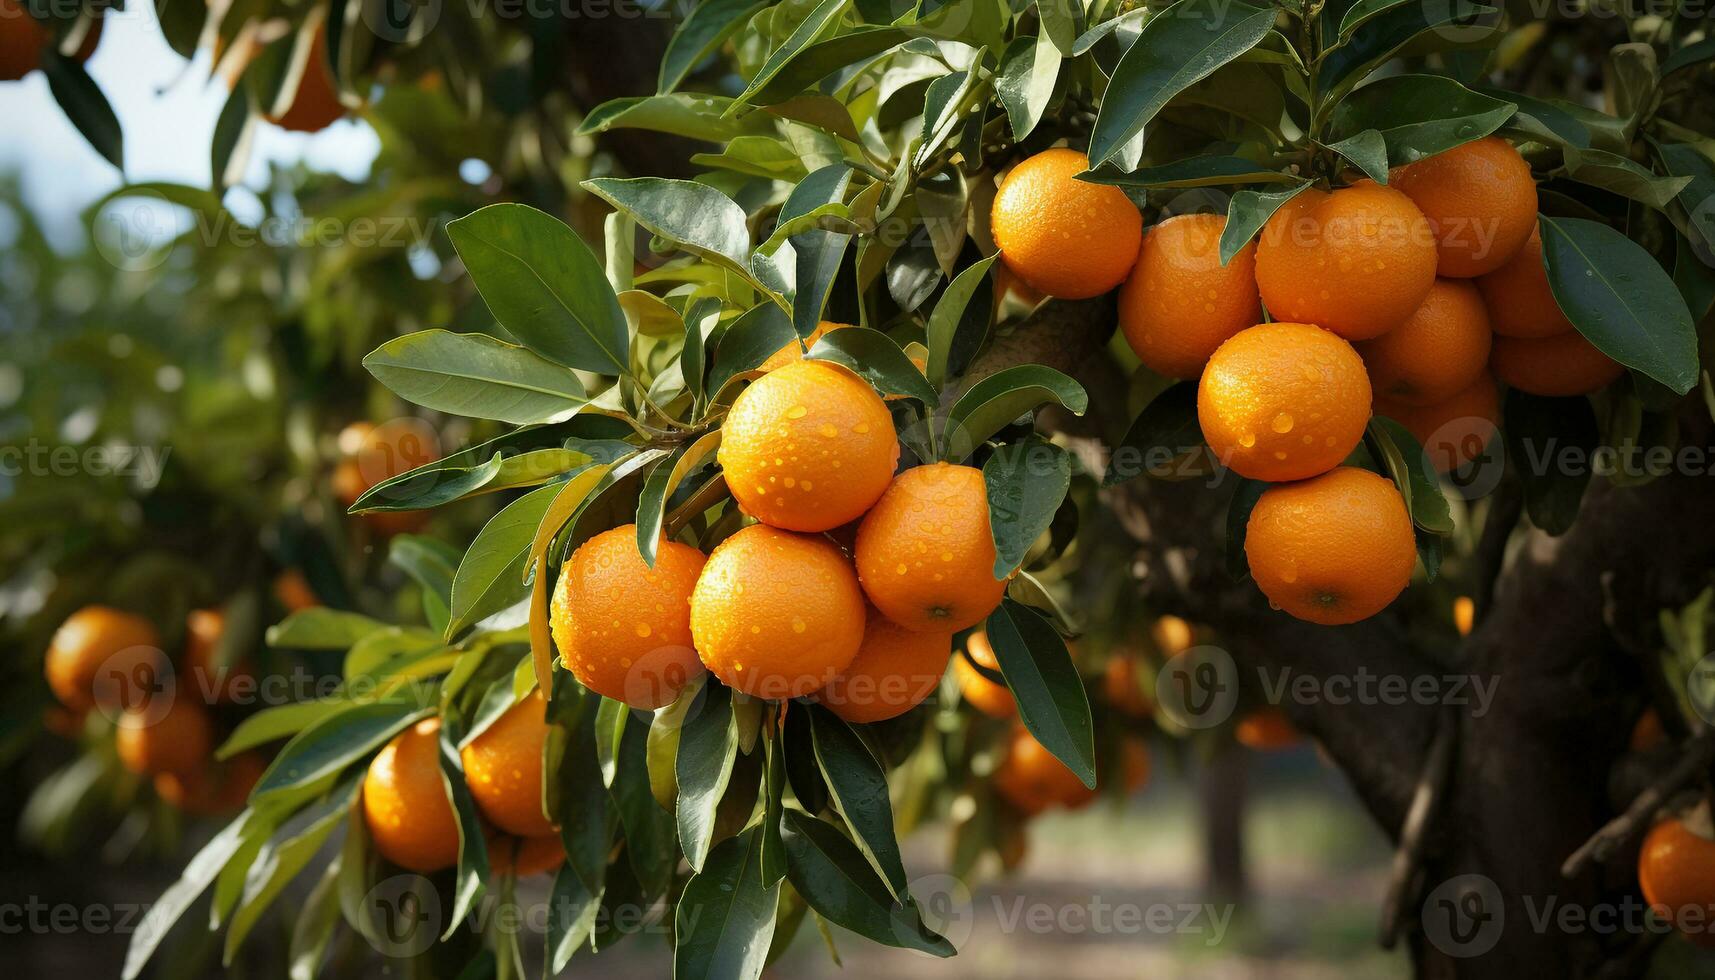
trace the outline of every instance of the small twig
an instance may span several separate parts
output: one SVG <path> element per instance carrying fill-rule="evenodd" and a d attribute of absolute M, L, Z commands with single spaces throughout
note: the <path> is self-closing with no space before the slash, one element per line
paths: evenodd
<path fill-rule="evenodd" d="M 1592 863 L 1604 861 L 1648 827 L 1659 810 L 1690 783 L 1705 776 L 1715 758 L 1715 732 L 1703 732 L 1686 743 L 1681 756 L 1674 766 L 1638 795 L 1626 811 L 1603 827 L 1565 861 L 1561 869 L 1563 877 L 1576 878 Z"/>
<path fill-rule="evenodd" d="M 1401 830 L 1400 840 L 1391 868 L 1389 885 L 1383 909 L 1380 943 L 1384 949 L 1394 949 L 1400 934 L 1408 899 L 1422 882 L 1421 868 L 1430 828 L 1437 817 L 1451 767 L 1458 725 L 1451 712 L 1443 711 L 1438 715 L 1435 734 Z"/>

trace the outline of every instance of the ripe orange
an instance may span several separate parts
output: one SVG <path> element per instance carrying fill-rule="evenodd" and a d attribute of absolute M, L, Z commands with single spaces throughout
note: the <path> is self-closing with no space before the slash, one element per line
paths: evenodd
<path fill-rule="evenodd" d="M 1016 702 L 1009 688 L 1003 683 L 990 679 L 974 667 L 963 655 L 953 657 L 954 672 L 963 699 L 985 715 L 999 719 L 1011 718 L 1017 714 Z M 985 632 L 979 629 L 966 638 L 966 650 L 970 660 L 988 670 L 998 672 L 1000 668 Z"/>
<path fill-rule="evenodd" d="M 186 646 L 184 659 L 189 681 L 200 698 L 209 698 L 218 703 L 229 703 L 241 696 L 253 694 L 255 690 L 254 671 L 247 663 L 220 665 L 214 662 L 225 627 L 224 613 L 217 608 L 191 611 L 186 618 Z"/>
<path fill-rule="evenodd" d="M 1280 708 L 1273 706 L 1266 706 L 1251 712 L 1239 721 L 1234 730 L 1235 739 L 1241 744 L 1256 751 L 1276 751 L 1292 747 L 1302 741 L 1302 736 Z"/>
<path fill-rule="evenodd" d="M 1325 625 L 1350 624 L 1375 614 L 1394 600 L 1409 582 L 1416 562 L 1415 532 L 1396 485 L 1382 476 L 1354 467 L 1339 467 L 1313 479 L 1273 487 L 1262 494 L 1248 520 L 1245 550 L 1251 574 L 1272 605 L 1300 619 Z"/>
<path fill-rule="evenodd" d="M 1672 923 L 1697 945 L 1715 948 L 1715 869 L 1715 842 L 1691 829 L 1683 820 L 1670 818 L 1657 824 L 1645 838 L 1638 858 L 1638 877 L 1642 893 L 1656 915 Z"/>
<path fill-rule="evenodd" d="M 163 679 L 165 662 L 160 637 L 152 624 L 142 617 L 105 606 L 91 604 L 70 615 L 55 632 L 45 656 L 44 671 L 50 687 L 63 705 L 74 711 L 84 711 L 97 704 L 124 708 L 139 705 Z"/>
<path fill-rule="evenodd" d="M 1305 190 L 1283 206 L 1265 224 L 1256 252 L 1256 273 L 1262 301 L 1274 319 L 1319 325 L 1349 340 L 1374 339 L 1403 322 L 1420 305 L 1436 277 L 1436 244 L 1426 219 L 1411 200 L 1397 190 L 1365 180 L 1335 191 Z"/>
<path fill-rule="evenodd" d="M 869 723 L 893 718 L 905 713 L 933 694 L 946 670 L 951 651 L 951 633 L 915 632 L 902 628 L 871 608 L 866 617 L 862 644 L 850 664 L 814 696 L 846 722 Z"/>
<path fill-rule="evenodd" d="M 1437 279 L 1421 306 L 1397 328 L 1378 338 L 1360 343 L 1356 348 L 1364 361 L 1376 397 L 1407 404 L 1426 405 L 1444 401 L 1470 386 L 1486 369 L 1492 338 L 1488 316 L 1478 289 L 1464 280 Z"/>
<path fill-rule="evenodd" d="M 1299 480 L 1322 473 L 1339 464 L 1361 440 L 1370 416 L 1372 392 L 1363 361 L 1349 343 L 1325 329 L 1302 323 L 1279 322 L 1255 326 L 1229 339 L 1215 353 L 1204 372 L 1198 389 L 1198 414 L 1205 440 L 1219 460 L 1245 477 L 1272 482 Z"/>
<path fill-rule="evenodd" d="M 826 531 L 863 515 L 887 487 L 898 461 L 899 446 L 889 411 L 872 386 L 845 369 L 820 361 L 799 361 L 771 371 L 741 392 L 724 420 L 718 458 L 732 494 L 744 512 L 771 526 L 798 531 Z"/>
<path fill-rule="evenodd" d="M 1532 339 L 1539 339 L 1567 332 L 1575 329 L 1554 298 L 1544 262 L 1539 228 L 1534 225 L 1528 239 L 1509 260 L 1476 280 L 1490 315 L 1491 326 L 1497 335 Z"/>
<path fill-rule="evenodd" d="M 322 605 L 307 579 L 299 569 L 292 568 L 281 571 L 273 580 L 272 589 L 276 601 L 289 612 L 297 612 Z"/>
<path fill-rule="evenodd" d="M 1029 286 L 1057 299 L 1089 298 L 1112 290 L 1124 280 L 1138 255 L 1142 234 L 1142 216 L 1120 188 L 1073 179 L 1090 167 L 1087 155 L 1067 148 L 1053 148 L 1036 154 L 1015 165 L 1001 182 L 991 208 L 991 230 L 1003 263 Z"/>
<path fill-rule="evenodd" d="M 1138 674 L 1138 657 L 1130 651 L 1115 651 L 1109 658 L 1104 669 L 1103 682 L 1105 695 L 1110 706 L 1120 713 L 1137 718 L 1148 717 L 1154 708 L 1140 686 Z"/>
<path fill-rule="evenodd" d="M 955 632 L 981 622 L 1000 604 L 1007 583 L 994 577 L 996 554 L 990 523 L 986 489 L 981 471 L 972 467 L 939 462 L 909 469 L 897 477 L 865 517 L 859 529 L 855 557 L 859 578 L 869 599 L 884 615 L 907 629 L 932 632 Z"/>
<path fill-rule="evenodd" d="M 1446 277 L 1474 277 L 1493 271 L 1513 257 L 1529 237 L 1537 222 L 1537 190 L 1528 164 L 1511 144 L 1494 135 L 1458 146 L 1422 160 L 1392 170 L 1389 183 L 1410 198 L 1429 221 L 1436 235 L 1439 275 Z"/>
<path fill-rule="evenodd" d="M 1195 641 L 1195 633 L 1190 623 L 1177 615 L 1165 614 L 1157 618 L 1151 628 L 1151 638 L 1158 652 L 1167 657 L 1176 656 L 1191 647 Z"/>
<path fill-rule="evenodd" d="M 1588 394 L 1604 387 L 1624 374 L 1625 368 L 1592 345 L 1576 330 L 1541 339 L 1496 337 L 1491 355 L 1491 366 L 1495 374 L 1503 383 L 1529 393 L 1544 396 L 1572 396 Z"/>
<path fill-rule="evenodd" d="M 542 836 L 556 831 L 544 812 L 543 783 L 543 755 L 549 728 L 546 719 L 546 702 L 540 691 L 535 691 L 507 710 L 460 752 L 466 781 L 479 810 L 490 822 L 508 833 L 525 837 Z"/>
<path fill-rule="evenodd" d="M 381 856 L 403 868 L 425 874 L 452 866 L 458 861 L 459 829 L 439 762 L 439 718 L 421 720 L 391 740 L 374 758 L 366 773 L 362 793 L 363 812 L 370 836 Z"/>
<path fill-rule="evenodd" d="M 1022 812 L 1033 815 L 1057 806 L 1072 809 L 1079 808 L 1094 800 L 1097 791 L 1083 785 L 1077 776 L 1021 725 L 1014 728 L 1006 757 L 994 774 L 993 783 L 997 792 Z"/>
<path fill-rule="evenodd" d="M 0 0 L 0 81 L 17 81 L 41 65 L 44 51 L 55 42 L 54 31 L 26 11 L 18 0 Z M 97 16 L 91 23 L 75 58 L 80 62 L 89 60 L 98 43 L 102 26 L 102 20 Z"/>
<path fill-rule="evenodd" d="M 1474 627 L 1474 602 L 1471 597 L 1462 595 L 1455 598 L 1452 608 L 1453 620 L 1457 631 L 1461 637 L 1468 636 Z"/>
<path fill-rule="evenodd" d="M 253 751 L 240 754 L 223 763 L 206 764 L 188 776 L 164 771 L 153 778 L 154 790 L 161 799 L 179 811 L 196 816 L 213 816 L 231 812 L 242 808 L 266 767 L 261 755 Z"/>
<path fill-rule="evenodd" d="M 1220 261 L 1219 241 L 1226 219 L 1218 214 L 1176 215 L 1152 227 L 1144 238 L 1136 263 L 1119 294 L 1119 324 L 1129 344 L 1146 366 L 1167 377 L 1195 379 L 1216 349 L 1228 338 L 1261 321 L 1262 308 L 1255 277 L 1255 244 L 1247 244 L 1224 268 Z"/>
<path fill-rule="evenodd" d="M 521 878 L 544 873 L 558 868 L 566 858 L 563 842 L 558 834 L 522 838 L 501 834 L 491 834 L 487 840 L 487 852 L 491 871 L 497 874 L 509 874 Z"/>
<path fill-rule="evenodd" d="M 804 338 L 801 347 L 799 341 L 794 339 L 768 357 L 760 367 L 760 371 L 769 372 L 786 365 L 802 361 L 804 353 L 815 346 L 816 342 L 831 331 L 846 328 L 853 325 L 826 321 L 821 321 L 808 337 Z"/>
<path fill-rule="evenodd" d="M 208 765 L 214 746 L 214 728 L 206 710 L 189 691 L 181 690 L 163 712 L 157 703 L 148 707 L 128 709 L 120 718 L 115 732 L 117 755 L 128 770 L 141 774 L 171 773 L 186 779 L 195 775 Z"/>
<path fill-rule="evenodd" d="M 706 557 L 694 547 L 660 538 L 654 569 L 647 567 L 638 549 L 634 523 L 600 533 L 583 543 L 562 567 L 550 607 L 551 630 L 563 663 L 585 687 L 636 708 L 653 709 L 672 703 L 686 684 L 704 672 L 694 649 L 690 625 L 690 598 Z"/>
<path fill-rule="evenodd" d="M 1500 430 L 1500 398 L 1498 388 L 1492 377 L 1484 373 L 1463 390 L 1443 401 L 1425 406 L 1404 405 L 1377 397 L 1375 413 L 1401 422 L 1419 442 L 1437 473 L 1448 473 L 1479 457 Z"/>
<path fill-rule="evenodd" d="M 344 456 L 332 475 L 332 489 L 337 498 L 348 507 L 374 486 L 439 458 L 439 438 L 431 426 L 419 419 L 402 418 L 377 426 L 365 421 L 349 424 L 338 435 L 338 448 Z M 364 521 L 378 533 L 387 536 L 419 530 L 431 517 L 427 511 L 390 511 L 363 514 Z"/>
<path fill-rule="evenodd" d="M 807 695 L 823 687 L 851 664 L 863 641 L 866 612 L 862 589 L 848 559 L 824 537 L 795 534 L 765 525 L 751 525 L 726 538 L 710 555 L 691 598 L 691 628 L 697 650 L 706 667 L 727 685 L 757 698 L 784 699 Z"/>

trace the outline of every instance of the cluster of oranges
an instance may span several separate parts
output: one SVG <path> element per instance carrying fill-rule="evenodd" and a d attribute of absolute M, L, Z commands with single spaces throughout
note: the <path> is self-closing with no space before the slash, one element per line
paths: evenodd
<path fill-rule="evenodd" d="M 1250 515 L 1245 547 L 1252 575 L 1273 604 L 1300 618 L 1329 625 L 1354 622 L 1379 612 L 1407 586 L 1415 564 L 1414 532 L 1404 502 L 1389 480 L 1343 463 L 1360 443 L 1373 412 L 1396 418 L 1423 443 L 1442 473 L 1476 457 L 1498 428 L 1499 381 L 1535 395 L 1586 394 L 1614 380 L 1624 370 L 1576 332 L 1554 299 L 1542 260 L 1534 182 L 1528 165 L 1508 142 L 1489 136 L 1396 169 L 1386 186 L 1365 179 L 1335 190 L 1306 189 L 1288 201 L 1226 265 L 1219 260 L 1225 217 L 1203 214 L 1176 215 L 1143 232 L 1138 210 L 1119 189 L 1077 181 L 1088 160 L 1076 151 L 1056 148 L 1028 158 L 1009 171 L 997 194 L 990 222 L 1002 259 L 1013 274 L 1049 295 L 1077 299 L 1119 288 L 1119 326 L 1144 365 L 1167 377 L 1198 380 L 1198 414 L 1205 441 L 1220 461 L 1242 476 L 1272 484 Z"/>
<path fill-rule="evenodd" d="M 179 809 L 196 815 L 226 812 L 241 806 L 264 769 L 262 758 L 254 752 L 242 753 L 223 764 L 212 761 L 218 727 L 210 707 L 233 701 L 255 677 L 248 665 L 220 665 L 216 656 L 226 624 L 220 610 L 196 610 L 187 617 L 185 647 L 176 669 L 166 658 L 160 634 L 148 619 L 109 607 L 92 604 L 70 615 L 56 631 L 47 650 L 44 667 L 49 686 L 65 710 L 76 718 L 97 709 L 113 718 L 115 746 L 120 762 L 131 771 L 151 778 L 158 796 Z"/>
<path fill-rule="evenodd" d="M 742 512 L 757 521 L 726 538 L 707 555 L 687 544 L 661 539 L 653 568 L 639 554 L 635 524 L 614 528 L 584 541 L 562 567 L 551 605 L 552 633 L 564 664 L 586 688 L 641 709 L 663 707 L 705 669 L 736 691 L 767 700 L 813 696 L 847 721 L 865 723 L 896 717 L 930 696 L 945 670 L 954 633 L 980 622 L 1000 603 L 1006 582 L 994 577 L 995 552 L 981 471 L 937 462 L 896 473 L 900 447 L 888 407 L 869 384 L 840 366 L 803 359 L 795 341 L 764 364 L 764 373 L 739 395 L 724 419 L 718 459 L 731 494 Z"/>
<path fill-rule="evenodd" d="M 564 858 L 563 842 L 544 811 L 544 750 L 549 730 L 544 699 L 538 690 L 517 702 L 462 748 L 460 753 L 466 785 L 481 815 L 490 868 L 499 873 L 529 876 L 556 868 Z M 453 866 L 459 859 L 460 839 L 458 821 L 447 793 L 440 761 L 441 719 L 428 717 L 393 738 L 371 761 L 362 788 L 362 810 L 372 843 L 384 858 L 410 871 L 429 873 Z"/>

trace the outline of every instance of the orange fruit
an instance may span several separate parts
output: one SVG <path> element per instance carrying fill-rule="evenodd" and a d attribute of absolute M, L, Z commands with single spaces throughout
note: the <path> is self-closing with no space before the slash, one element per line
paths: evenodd
<path fill-rule="evenodd" d="M 1074 809 L 1084 806 L 1095 798 L 1096 790 L 1086 787 L 1070 769 L 1050 752 L 1022 725 L 1016 725 L 1013 730 L 1007 755 L 995 772 L 993 782 L 996 792 L 1025 814 L 1035 814 L 1054 807 Z"/>
<path fill-rule="evenodd" d="M 1468 636 L 1473 629 L 1475 612 L 1474 603 L 1471 597 L 1462 595 L 1455 598 L 1452 608 L 1454 624 L 1458 633 L 1462 637 Z"/>
<path fill-rule="evenodd" d="M 691 598 L 691 628 L 697 650 L 707 668 L 730 687 L 759 698 L 784 699 L 805 696 L 823 687 L 851 664 L 863 641 L 866 612 L 862 589 L 848 559 L 827 538 L 796 534 L 765 525 L 751 525 L 728 537 L 711 552 Z"/>
<path fill-rule="evenodd" d="M 1000 719 L 1012 718 L 1017 712 L 1016 702 L 1009 688 L 1003 683 L 991 679 L 972 666 L 971 660 L 985 669 L 998 672 L 1000 667 L 985 632 L 978 629 L 966 638 L 966 651 L 969 656 L 957 656 L 953 658 L 954 673 L 963 699 L 985 715 Z"/>
<path fill-rule="evenodd" d="M 1121 744 L 1121 762 L 1125 789 L 1129 793 L 1134 793 L 1140 790 L 1148 783 L 1152 768 L 1151 758 L 1146 743 L 1139 737 L 1126 737 Z"/>
<path fill-rule="evenodd" d="M 1423 303 L 1399 326 L 1381 337 L 1358 344 L 1356 349 L 1364 360 L 1375 396 L 1404 404 L 1426 405 L 1444 401 L 1470 386 L 1485 372 L 1492 338 L 1487 311 L 1477 288 L 1464 280 L 1437 279 Z"/>
<path fill-rule="evenodd" d="M 340 101 L 338 91 L 329 68 L 325 26 L 317 29 L 303 74 L 289 106 L 284 112 L 264 117 L 274 124 L 289 131 L 313 133 L 324 129 L 344 116 L 347 108 Z"/>
<path fill-rule="evenodd" d="M 1651 750 L 1662 744 L 1667 737 L 1660 715 L 1654 708 L 1648 708 L 1640 716 L 1635 724 L 1629 739 L 1629 747 L 1631 751 L 1642 752 Z"/>
<path fill-rule="evenodd" d="M 331 480 L 334 495 L 348 507 L 374 486 L 440 458 L 439 439 L 433 428 L 419 418 L 401 418 L 378 426 L 361 421 L 347 426 L 338 435 L 338 447 L 344 457 L 336 467 Z M 430 518 L 428 511 L 386 511 L 363 514 L 363 520 L 378 533 L 387 536 L 420 530 Z"/>
<path fill-rule="evenodd" d="M 1390 171 L 1390 184 L 1412 200 L 1434 228 L 1440 276 L 1468 278 L 1491 272 L 1510 260 L 1527 241 L 1537 222 L 1537 190 L 1528 164 L 1511 144 L 1496 136 L 1487 136 Z"/>
<path fill-rule="evenodd" d="M 154 776 L 153 785 L 158 796 L 175 809 L 195 816 L 214 816 L 242 809 L 266 767 L 261 755 L 253 751 L 242 753 L 225 762 L 206 765 L 187 776 L 165 771 Z"/>
<path fill-rule="evenodd" d="M 924 701 L 937 689 L 951 655 L 951 633 L 915 632 L 902 628 L 871 608 L 866 617 L 862 643 L 850 664 L 814 696 L 848 723 L 870 723 L 897 717 Z"/>
<path fill-rule="evenodd" d="M 544 813 L 543 782 L 543 755 L 549 727 L 546 721 L 546 702 L 540 691 L 534 691 L 498 717 L 481 734 L 467 743 L 461 752 L 465 778 L 473 798 L 484 817 L 500 829 L 517 836 L 532 837 L 554 833 L 555 829 Z"/>
<path fill-rule="evenodd" d="M 1489 312 L 1491 326 L 1497 335 L 1532 339 L 1539 339 L 1571 331 L 1575 328 L 1559 306 L 1552 292 L 1544 262 L 1539 228 L 1533 224 L 1529 237 L 1512 257 L 1492 271 L 1478 278 L 1477 283 Z"/>
<path fill-rule="evenodd" d="M 1276 751 L 1292 747 L 1302 741 L 1302 736 L 1280 708 L 1273 706 L 1267 706 L 1251 712 L 1239 721 L 1234 730 L 1235 739 L 1241 744 L 1256 751 Z"/>
<path fill-rule="evenodd" d="M 1198 385 L 1198 414 L 1204 438 L 1219 460 L 1243 476 L 1270 482 L 1299 480 L 1325 472 L 1343 461 L 1361 440 L 1370 417 L 1372 391 L 1363 361 L 1348 342 L 1322 328 L 1302 323 L 1279 322 L 1255 326 L 1224 342 L 1212 357 Z"/>
<path fill-rule="evenodd" d="M 292 568 L 281 571 L 273 580 L 272 589 L 275 598 L 281 606 L 289 612 L 297 612 L 322 605 L 307 579 L 299 569 Z"/>
<path fill-rule="evenodd" d="M 816 342 L 831 331 L 850 327 L 853 325 L 826 321 L 821 321 L 808 337 L 804 338 L 801 346 L 799 340 L 795 339 L 789 342 L 767 358 L 760 367 L 760 371 L 769 372 L 784 366 L 802 361 L 804 353 L 815 346 Z"/>
<path fill-rule="evenodd" d="M 1172 217 L 1153 226 L 1145 236 L 1135 265 L 1121 289 L 1118 302 L 1119 325 L 1126 339 L 1143 364 L 1165 377 L 1196 379 L 1215 350 L 1230 337 L 1262 321 L 1262 307 L 1255 276 L 1255 244 L 1247 244 L 1224 268 L 1220 261 L 1219 241 L 1226 219 L 1218 214 L 1187 214 Z"/>
<path fill-rule="evenodd" d="M 186 645 L 184 661 L 189 675 L 187 679 L 199 696 L 217 703 L 229 703 L 240 697 L 253 695 L 255 691 L 254 671 L 245 663 L 218 665 L 214 662 L 225 626 L 224 613 L 217 609 L 192 610 L 186 618 Z"/>
<path fill-rule="evenodd" d="M 1262 301 L 1274 319 L 1317 324 L 1349 340 L 1372 339 L 1399 325 L 1421 305 L 1437 274 L 1435 240 L 1421 211 L 1400 191 L 1367 180 L 1330 192 L 1306 189 L 1276 211 L 1265 225 L 1256 251 L 1256 274 Z"/>
<path fill-rule="evenodd" d="M 798 531 L 826 531 L 859 517 L 883 494 L 898 463 L 899 445 L 888 408 L 869 384 L 843 368 L 822 361 L 800 361 L 775 369 L 741 391 L 724 420 L 718 457 L 732 495 L 745 513 L 771 526 Z"/>
<path fill-rule="evenodd" d="M 1715 874 L 1715 842 L 1691 829 L 1683 820 L 1670 818 L 1655 825 L 1645 838 L 1638 859 L 1638 878 L 1642 893 L 1656 915 L 1674 924 L 1685 935 L 1700 946 L 1715 947 Z"/>
<path fill-rule="evenodd" d="M 169 773 L 188 778 L 202 771 L 208 764 L 214 747 L 214 729 L 206 709 L 186 691 L 180 691 L 163 711 L 157 702 L 147 707 L 129 709 L 120 717 L 115 734 L 117 753 L 124 766 L 132 772 L 143 774 Z"/>
<path fill-rule="evenodd" d="M 1065 299 L 1089 298 L 1109 291 L 1123 282 L 1137 257 L 1142 237 L 1142 216 L 1120 188 L 1075 180 L 1076 175 L 1090 169 L 1087 155 L 1067 148 L 1055 148 L 1036 153 L 1013 167 L 1000 184 L 991 208 L 991 230 L 1003 264 L 1030 287 L 1050 296 Z"/>
<path fill-rule="evenodd" d="M 491 834 L 487 840 L 487 852 L 491 871 L 497 874 L 508 874 L 521 878 L 544 873 L 558 868 L 566 858 L 563 842 L 558 834 L 521 838 L 509 835 Z"/>
<path fill-rule="evenodd" d="M 1588 394 L 1604 387 L 1625 373 L 1625 368 L 1595 347 L 1576 330 L 1541 339 L 1496 337 L 1491 354 L 1491 367 L 1499 380 L 1512 387 L 1540 396 L 1572 396 Z"/>
<path fill-rule="evenodd" d="M 121 707 L 134 707 L 146 699 L 163 677 L 165 663 L 160 636 L 152 624 L 145 618 L 105 606 L 89 605 L 70 615 L 55 632 L 45 655 L 44 673 L 58 701 L 73 711 L 83 711 L 99 704 Z"/>
<path fill-rule="evenodd" d="M 0 0 L 0 81 L 17 81 L 41 65 L 44 53 L 55 41 L 54 33 L 48 26 L 28 13 L 18 0 Z M 79 62 L 88 61 L 98 44 L 103 21 L 97 16 L 90 24 L 83 42 L 74 56 Z"/>
<path fill-rule="evenodd" d="M 1158 651 L 1168 657 L 1176 656 L 1191 647 L 1195 641 L 1194 631 L 1190 623 L 1177 615 L 1165 614 L 1157 618 L 1151 628 L 1151 637 Z"/>
<path fill-rule="evenodd" d="M 1300 619 L 1325 625 L 1352 623 L 1380 612 L 1407 586 L 1415 566 L 1416 548 L 1412 524 L 1397 488 L 1388 479 L 1357 467 L 1339 467 L 1313 479 L 1273 487 L 1262 494 L 1248 520 L 1245 551 L 1251 574 L 1272 605 Z"/>
<path fill-rule="evenodd" d="M 585 687 L 636 708 L 653 709 L 672 703 L 686 684 L 704 672 L 694 649 L 690 625 L 690 598 L 706 557 L 694 547 L 660 538 L 653 570 L 646 565 L 638 548 L 636 525 L 628 524 L 595 535 L 579 547 L 562 567 L 549 609 L 553 639 L 563 663 Z"/>
<path fill-rule="evenodd" d="M 990 526 L 986 487 L 980 469 L 939 462 L 909 469 L 897 477 L 865 517 L 858 534 L 854 561 L 866 595 L 884 615 L 910 630 L 950 633 L 980 623 L 1000 604 L 1007 582 L 994 578 L 995 548 Z"/>
<path fill-rule="evenodd" d="M 1139 684 L 1137 656 L 1129 652 L 1117 652 L 1110 656 L 1104 669 L 1103 681 L 1106 698 L 1113 709 L 1131 717 L 1148 717 L 1154 709 Z"/>
<path fill-rule="evenodd" d="M 1479 457 L 1500 430 L 1500 397 L 1498 387 L 1491 376 L 1485 373 L 1478 376 L 1469 386 L 1445 400 L 1426 406 L 1404 405 L 1377 397 L 1375 408 L 1377 414 L 1393 419 L 1406 427 L 1417 440 L 1437 473 L 1446 474 Z"/>
<path fill-rule="evenodd" d="M 362 803 L 366 826 L 377 851 L 390 862 L 411 871 L 427 874 L 456 864 L 460 845 L 459 829 L 439 762 L 439 718 L 421 720 L 395 737 L 373 758 L 363 782 Z"/>

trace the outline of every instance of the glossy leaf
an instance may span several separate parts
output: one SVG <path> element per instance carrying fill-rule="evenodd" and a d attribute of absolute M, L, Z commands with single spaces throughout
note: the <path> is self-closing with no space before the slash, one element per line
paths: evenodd
<path fill-rule="evenodd" d="M 945 457 L 956 460 L 964 458 L 997 432 L 1021 417 L 1046 404 L 1054 404 L 1081 416 L 1088 406 L 1088 397 L 1081 385 L 1069 377 L 1045 365 L 1027 364 L 1006 368 L 979 381 L 963 394 L 949 411 L 945 431 Z"/>
<path fill-rule="evenodd" d="M 1306 180 L 1293 186 L 1278 190 L 1262 191 L 1247 189 L 1236 192 L 1230 201 L 1226 221 L 1220 240 L 1220 259 L 1224 266 L 1253 239 L 1272 215 L 1284 204 L 1312 185 Z"/>
<path fill-rule="evenodd" d="M 892 947 L 919 950 L 942 958 L 956 954 L 952 944 L 929 928 L 913 902 L 897 904 L 854 843 L 832 825 L 790 807 L 783 816 L 783 840 L 788 858 L 788 876 L 794 888 L 820 916 L 867 939 Z"/>
<path fill-rule="evenodd" d="M 779 886 L 766 886 L 761 876 L 761 828 L 753 828 L 723 842 L 711 853 L 702 870 L 688 880 L 677 906 L 673 973 L 675 980 L 756 980 L 760 977 L 775 926 Z"/>
<path fill-rule="evenodd" d="M 907 883 L 896 836 L 886 775 L 880 763 L 852 728 L 825 707 L 801 703 L 793 708 L 811 712 L 811 728 L 818 767 L 828 788 L 833 805 L 851 829 L 858 847 L 894 898 L 901 899 L 907 895 Z"/>
<path fill-rule="evenodd" d="M 572 416 L 586 401 L 584 389 L 573 372 L 526 349 L 479 334 L 459 334 L 437 329 L 417 332 L 388 341 L 362 359 L 366 369 L 391 390 L 412 403 L 451 414 L 506 422 L 517 425 L 552 421 Z"/>
<path fill-rule="evenodd" d="M 547 510 L 562 488 L 557 484 L 535 489 L 509 504 L 486 523 L 468 548 L 455 575 L 451 597 L 451 615 L 444 635 L 450 640 L 484 618 L 511 607 L 526 598 L 528 590 L 524 583 L 530 547 Z"/>
<path fill-rule="evenodd" d="M 1088 788 L 1096 787 L 1095 755 L 1092 718 L 1085 689 L 1063 639 L 1043 615 L 1008 598 L 988 618 L 985 629 L 997 661 L 1018 706 L 1020 720 L 1045 749 L 1063 762 Z"/>
<path fill-rule="evenodd" d="M 1070 486 L 1072 460 L 1067 452 L 1038 435 L 1033 435 L 1018 443 L 998 448 L 985 463 L 982 470 L 986 489 L 991 531 L 997 552 L 992 575 L 998 580 L 1003 579 L 1020 566 L 1033 543 L 1048 530 Z"/>
<path fill-rule="evenodd" d="M 677 820 L 680 845 L 692 871 L 701 871 L 714 840 L 716 814 L 731 777 L 738 748 L 738 730 L 731 708 L 729 688 L 710 682 L 689 709 L 680 736 L 675 769 L 678 792 Z"/>
<path fill-rule="evenodd" d="M 858 327 L 849 327 L 826 333 L 806 355 L 806 360 L 821 360 L 838 364 L 857 374 L 883 394 L 908 396 L 931 406 L 937 403 L 937 395 L 922 373 L 899 346 L 886 335 L 876 330 Z"/>

